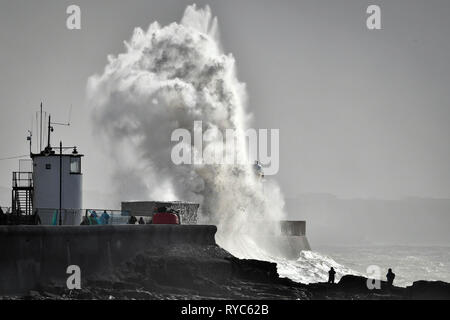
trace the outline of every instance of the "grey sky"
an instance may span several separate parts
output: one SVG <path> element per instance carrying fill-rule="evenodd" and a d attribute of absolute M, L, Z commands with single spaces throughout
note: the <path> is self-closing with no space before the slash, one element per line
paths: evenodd
<path fill-rule="evenodd" d="M 238 1 L 195 1 L 201 7 L 207 2 L 218 19 L 223 48 L 235 56 L 240 80 L 247 83 L 249 96 L 249 110 L 255 114 L 254 128 L 280 128 L 280 171 L 276 178 L 287 196 L 311 192 L 331 193 L 341 197 L 395 198 L 414 196 L 449 198 L 450 194 L 450 23 L 450 1 L 278 1 L 242 0 Z M 106 55 L 124 52 L 123 41 L 130 38 L 133 28 L 137 26 L 145 28 L 156 19 L 163 25 L 180 20 L 185 7 L 193 1 L 158 0 L 134 1 L 48 1 L 0 0 L 0 88 L 1 106 L 0 129 L 0 158 L 27 153 L 26 132 L 41 100 L 57 121 L 66 121 L 72 103 L 72 128 L 56 127 L 55 138 L 62 138 L 67 145 L 77 144 L 81 152 L 86 154 L 83 165 L 85 189 L 109 193 L 104 158 L 93 138 L 88 109 L 84 102 L 86 81 L 89 76 L 102 70 L 106 63 Z M 380 4 L 382 12 L 382 31 L 368 31 L 365 26 L 365 10 L 369 4 Z M 77 3 L 82 9 L 82 31 L 70 31 L 65 28 L 66 6 Z M 11 171 L 18 167 L 15 161 L 0 161 L 0 186 L 10 187 Z"/>

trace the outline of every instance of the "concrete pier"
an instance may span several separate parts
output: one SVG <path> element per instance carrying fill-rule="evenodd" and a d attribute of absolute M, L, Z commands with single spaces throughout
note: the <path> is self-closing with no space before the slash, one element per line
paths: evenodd
<path fill-rule="evenodd" d="M 81 270 L 82 277 L 91 274 L 101 272 L 107 273 L 112 267 L 116 266 L 146 249 L 156 247 L 165 247 L 178 244 L 187 244 L 195 246 L 202 246 L 215 245 L 215 235 L 217 228 L 211 225 L 119 225 L 115 226 L 0 226 L 0 295 L 25 293 L 41 284 L 48 284 L 52 282 L 64 286 L 69 275 L 65 273 L 69 265 L 78 265 Z"/>

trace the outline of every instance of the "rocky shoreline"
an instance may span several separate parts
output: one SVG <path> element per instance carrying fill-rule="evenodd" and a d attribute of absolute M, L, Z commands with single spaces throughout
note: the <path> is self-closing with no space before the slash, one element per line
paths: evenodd
<path fill-rule="evenodd" d="M 295 282 L 289 279 L 279 277 L 275 263 L 253 260 L 244 260 L 236 258 L 216 245 L 204 246 L 177 245 L 169 248 L 156 248 L 143 251 L 130 260 L 111 270 L 106 270 L 101 274 L 87 276 L 82 282 L 82 290 L 68 290 L 65 286 L 55 283 L 42 285 L 25 295 L 2 297 L 2 299 L 35 299 L 39 300 L 97 299 L 105 300 L 120 299 L 257 299 L 310 300 L 317 299 L 371 299 L 380 300 L 393 299 L 397 300 L 412 299 L 450 299 L 450 284 L 439 281 L 418 281 L 408 288 L 395 287 L 387 288 L 386 283 L 381 282 L 381 289 L 368 290 L 366 283 L 367 278 L 351 275 L 344 275 L 337 284 L 316 283 L 307 285 Z"/>

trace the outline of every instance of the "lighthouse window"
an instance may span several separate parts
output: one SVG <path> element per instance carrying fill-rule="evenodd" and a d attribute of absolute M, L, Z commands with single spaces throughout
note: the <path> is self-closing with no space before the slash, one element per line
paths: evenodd
<path fill-rule="evenodd" d="M 45 164 L 45 169 L 50 170 L 51 168 L 51 164 Z"/>
<path fill-rule="evenodd" d="M 81 158 L 77 157 L 72 157 L 70 161 L 70 173 L 75 174 L 80 174 L 81 172 Z"/>

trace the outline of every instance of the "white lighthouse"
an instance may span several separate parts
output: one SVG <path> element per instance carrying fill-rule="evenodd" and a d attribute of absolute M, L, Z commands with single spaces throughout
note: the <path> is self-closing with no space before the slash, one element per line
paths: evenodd
<path fill-rule="evenodd" d="M 83 155 L 79 154 L 76 147 L 63 146 L 61 141 L 57 148 L 51 147 L 51 133 L 55 124 L 66 125 L 71 124 L 52 123 L 49 115 L 47 132 L 48 136 L 47 146 L 42 150 L 42 103 L 41 106 L 41 115 L 40 144 L 38 153 L 32 153 L 32 132 L 27 139 L 30 144 L 30 156 L 32 164 L 31 170 L 26 172 L 21 171 L 13 173 L 12 202 L 12 211 L 11 220 L 13 224 L 33 224 L 54 225 L 79 225 L 82 217 L 82 182 L 83 178 L 81 162 Z"/>
<path fill-rule="evenodd" d="M 62 152 L 63 148 L 57 152 L 52 148 L 48 146 L 45 150 L 38 154 L 32 154 L 33 171 L 32 175 L 33 183 L 33 211 L 39 215 L 42 224 L 50 224 L 79 225 L 81 221 L 82 197 L 82 182 L 81 159 L 83 155 L 79 154 L 75 148 L 68 154 Z"/>

